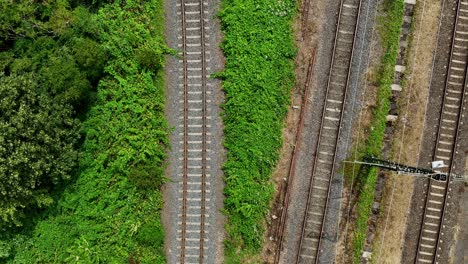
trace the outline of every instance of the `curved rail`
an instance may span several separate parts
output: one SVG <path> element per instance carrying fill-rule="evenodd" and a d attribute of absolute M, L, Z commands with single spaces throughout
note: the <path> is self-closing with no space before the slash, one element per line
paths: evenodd
<path fill-rule="evenodd" d="M 341 126 L 352 62 L 353 53 L 361 6 L 361 0 L 342 0 L 340 6 L 328 81 L 325 96 L 325 102 L 322 111 L 321 123 L 319 131 L 315 157 L 313 162 L 312 173 L 309 186 L 307 199 L 298 250 L 296 257 L 296 263 L 307 262 L 318 262 L 320 249 L 329 199 L 330 191 L 331 181 L 335 172 L 336 154 L 341 130 Z"/>
<path fill-rule="evenodd" d="M 456 152 L 459 130 L 459 125 L 461 121 L 467 83 L 468 65 L 468 35 L 465 33 L 468 32 L 468 0 L 460 0 L 457 5 L 453 35 L 450 50 L 449 64 L 444 87 L 444 92 L 442 100 L 442 109 L 440 113 L 439 124 L 437 132 L 436 146 L 433 155 L 433 160 L 442 160 L 448 164 L 448 174 L 451 175 L 453 168 L 453 162 Z M 445 182 L 441 182 L 429 180 L 422 223 L 419 236 L 415 263 L 436 263 L 440 255 L 440 242 L 447 200 L 449 193 L 449 186 L 451 181 L 450 178 Z M 460 21 L 462 16 L 465 21 Z"/>

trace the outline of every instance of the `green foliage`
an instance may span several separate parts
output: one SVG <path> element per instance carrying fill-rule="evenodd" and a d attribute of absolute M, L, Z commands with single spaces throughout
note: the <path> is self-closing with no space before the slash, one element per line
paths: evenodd
<path fill-rule="evenodd" d="M 8 222 L 14 221 L 16 225 L 20 225 L 18 216 L 35 207 L 45 208 L 54 203 L 49 193 L 63 179 L 67 179 L 76 162 L 77 150 L 77 129 L 79 125 L 73 118 L 87 110 L 87 105 L 93 97 L 91 92 L 93 87 L 102 76 L 106 55 L 103 48 L 92 38 L 97 38 L 95 27 L 83 28 L 90 14 L 85 8 L 80 7 L 72 10 L 67 0 L 39 1 L 19 0 L 17 1 L 8 0 L 0 2 L 0 68 L 2 83 L 4 108 L 15 112 L 4 111 L 3 121 L 7 122 L 0 134 L 12 147 L 4 148 L 2 155 L 10 155 L 14 162 L 5 164 L 3 173 L 12 173 L 8 178 L 22 184 L 22 190 L 15 194 L 12 190 L 8 198 L 1 201 L 4 205 L 9 204 L 8 211 L 4 206 L 1 214 L 5 221 L 6 214 L 10 215 Z M 23 167 L 17 176 L 11 171 L 12 166 Z M 12 126 L 19 131 L 29 131 L 25 135 L 13 130 Z M 21 157 L 12 156 L 12 152 L 21 153 Z M 18 189 L 10 185 L 5 185 L 13 190 Z M 11 203 L 16 198 L 15 206 Z M 7 161 L 1 160 L 2 165 Z M 29 178 L 32 182 L 25 181 Z"/>
<path fill-rule="evenodd" d="M 151 246 L 156 246 L 160 249 L 164 241 L 164 237 L 163 228 L 160 222 L 153 221 L 155 222 L 150 222 L 146 224 L 141 227 L 136 238 L 138 242 L 144 245 Z M 162 250 L 159 254 L 163 254 Z"/>
<path fill-rule="evenodd" d="M 391 85 L 393 82 L 395 65 L 398 54 L 399 38 L 404 11 L 404 0 L 385 0 L 383 4 L 385 15 L 379 20 L 379 25 L 384 52 L 384 56 L 381 63 L 379 78 L 379 84 L 377 94 L 377 100 L 372 119 L 371 124 L 372 129 L 368 135 L 365 146 L 358 150 L 358 154 L 359 158 L 370 156 L 379 157 L 381 152 L 386 124 L 386 116 L 390 108 Z M 377 170 L 374 168 L 369 168 L 360 167 L 356 182 L 359 193 L 357 204 L 357 218 L 355 224 L 354 237 L 352 242 L 354 255 L 353 263 L 360 263 L 361 256 L 366 237 L 367 227 L 367 223 L 373 202 L 374 196 L 375 185 L 377 178 Z"/>
<path fill-rule="evenodd" d="M 166 150 L 169 144 L 168 135 L 169 130 L 164 117 L 164 81 L 162 75 L 163 56 L 168 50 L 162 39 L 163 8 L 161 0 L 126 0 L 108 4 L 87 2 L 95 7 L 100 7 L 96 13 L 91 13 L 80 7 L 68 12 L 77 17 L 68 30 L 57 26 L 55 32 L 66 32 L 57 37 L 39 36 L 33 40 L 26 38 L 17 40 L 14 46 L 17 58 L 6 68 L 15 73 L 32 71 L 37 73 L 38 82 L 44 84 L 55 80 L 58 84 L 50 90 L 41 85 L 39 91 L 49 91 L 59 100 L 75 101 L 72 90 L 79 90 L 79 81 L 86 81 L 89 86 L 94 82 L 98 83 L 96 98 L 92 108 L 87 112 L 83 127 L 84 140 L 78 172 L 74 180 L 61 191 L 54 193 L 57 198 L 57 205 L 40 214 L 24 228 L 0 234 L 0 260 L 9 263 L 126 263 L 131 258 L 142 263 L 165 263 L 162 243 L 164 234 L 160 220 L 160 213 L 163 203 L 159 188 L 164 181 Z M 150 60 L 144 61 L 140 58 L 141 52 L 152 56 Z M 87 16 L 92 25 L 82 21 Z"/>
<path fill-rule="evenodd" d="M 162 185 L 166 179 L 159 176 L 164 174 L 164 167 L 152 165 L 147 165 L 135 167 L 131 169 L 128 177 L 130 182 L 134 185 L 142 190 L 147 189 L 160 189 Z"/>
<path fill-rule="evenodd" d="M 240 262 L 239 258 L 259 251 L 263 242 L 264 222 L 274 190 L 270 181 L 272 171 L 278 159 L 278 155 L 282 142 L 281 132 L 283 119 L 286 113 L 291 88 L 294 81 L 293 59 L 296 51 L 293 42 L 291 22 L 296 10 L 295 1 L 287 1 L 265 0 L 261 1 L 245 0 L 238 1 L 224 0 L 220 14 L 225 38 L 222 47 L 226 57 L 225 71 L 218 75 L 223 79 L 223 86 L 226 93 L 226 101 L 224 105 L 225 145 L 228 151 L 224 170 L 226 178 L 225 197 L 225 213 L 228 217 L 226 247 L 227 262 Z"/>
<path fill-rule="evenodd" d="M 48 193 L 62 180 L 70 177 L 70 172 L 76 164 L 77 152 L 76 147 L 78 122 L 74 119 L 77 113 L 84 113 L 91 98 L 92 83 L 97 81 L 102 75 L 106 56 L 99 44 L 89 36 L 92 31 L 74 26 L 83 24 L 85 8 L 76 8 L 82 12 L 74 12 L 65 0 L 43 1 L 9 0 L 0 2 L 0 68 L 2 83 L 3 108 L 2 121 L 6 122 L 0 133 L 5 142 L 14 145 L 4 149 L 3 155 L 15 160 L 6 164 L 2 173 L 12 173 L 8 177 L 10 183 L 3 185 L 19 192 L 10 191 L 7 198 L 2 199 L 3 209 L 1 214 L 3 219 L 0 226 L 7 222 L 21 225 L 19 219 L 23 212 L 37 207 L 46 208 L 54 202 Z M 21 191 L 12 185 L 21 183 Z M 7 160 L 1 159 L 2 166 Z"/>
<path fill-rule="evenodd" d="M 63 180 L 70 178 L 70 173 L 77 161 L 78 153 L 74 146 L 78 138 L 78 121 L 72 118 L 72 111 L 71 106 L 64 104 L 59 100 L 53 100 L 47 93 L 40 93 L 35 79 L 32 74 L 4 76 L 0 73 L 0 196 L 0 228 L 13 224 L 21 225 L 20 221 L 26 210 L 48 207 L 53 201 L 48 192 L 49 188 Z"/>
<path fill-rule="evenodd" d="M 34 38 L 40 36 L 51 36 L 55 37 L 64 34 L 70 27 L 70 22 L 74 19 L 67 0 L 34 1 L 24 0 L 5 0 L 0 2 L 0 33 L 0 43 L 18 39 L 29 38 Z"/>
<path fill-rule="evenodd" d="M 96 39 L 99 32 L 96 28 L 96 24 L 91 15 L 85 8 L 81 7 L 71 10 L 66 0 L 51 1 L 50 3 L 22 0 L 15 4 L 11 4 L 12 1 L 6 1 L 0 4 L 0 8 L 9 9 L 5 13 L 27 6 L 29 10 L 19 22 L 9 24 L 9 19 L 17 19 L 13 16 L 9 18 L 0 16 L 0 21 L 7 27 L 3 36 L 4 49 L 9 49 L 8 52 L 2 52 L 0 66 L 3 71 L 15 74 L 21 74 L 27 72 L 34 72 L 39 86 L 58 99 L 63 100 L 76 106 L 81 106 L 88 101 L 89 93 L 102 75 L 106 55 L 103 48 L 97 43 Z"/>

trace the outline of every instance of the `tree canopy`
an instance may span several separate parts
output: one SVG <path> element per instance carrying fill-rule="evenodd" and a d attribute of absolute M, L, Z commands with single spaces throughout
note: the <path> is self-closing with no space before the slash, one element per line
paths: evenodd
<path fill-rule="evenodd" d="M 0 75 L 0 219 L 5 223 L 11 223 L 20 224 L 19 220 L 24 211 L 36 207 L 44 207 L 50 205 L 53 201 L 49 194 L 49 187 L 61 181 L 70 177 L 70 173 L 77 161 L 78 153 L 75 147 L 78 136 L 79 122 L 72 117 L 72 110 L 70 105 L 64 104 L 39 89 L 33 74 L 29 74 L 8 76 Z"/>
<path fill-rule="evenodd" d="M 57 0 L 40 1 L 18 0 L 6 0 L 0 2 L 0 102 L 0 225 L 21 225 L 21 219 L 26 211 L 41 208 L 46 208 L 54 202 L 49 193 L 57 184 L 70 177 L 77 164 L 79 116 L 83 118 L 93 99 L 97 84 L 103 75 L 106 53 L 99 42 L 99 31 L 94 17 L 87 6 L 78 5 L 77 1 Z M 95 1 L 85 4 L 92 6 Z"/>
<path fill-rule="evenodd" d="M 0 182 L 0 263 L 127 263 L 131 260 L 136 263 L 164 263 L 163 245 L 164 237 L 160 216 L 162 197 L 159 189 L 165 180 L 164 171 L 169 129 L 164 116 L 164 82 L 162 70 L 165 56 L 169 51 L 163 40 L 163 0 L 158 0 L 5 0 L 0 2 L 0 88 L 1 107 L 0 140 Z"/>

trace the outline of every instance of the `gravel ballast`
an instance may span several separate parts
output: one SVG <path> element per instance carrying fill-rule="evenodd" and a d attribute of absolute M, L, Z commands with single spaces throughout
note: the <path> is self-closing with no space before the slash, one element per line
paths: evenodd
<path fill-rule="evenodd" d="M 300 235 L 309 180 L 311 176 L 312 163 L 315 153 L 317 135 L 320 123 L 320 114 L 322 110 L 330 63 L 340 1 L 330 1 L 320 7 L 323 15 L 318 33 L 322 38 L 318 41 L 317 60 L 314 71 L 315 75 L 311 85 L 312 91 L 310 110 L 305 115 L 305 123 L 302 138 L 302 144 L 298 154 L 296 174 L 291 191 L 291 204 L 289 205 L 288 220 L 286 224 L 284 248 L 282 254 L 281 263 L 292 263 L 295 259 Z M 363 0 L 361 9 L 361 13 L 356 40 L 349 85 L 337 156 L 338 166 L 345 159 L 351 144 L 350 135 L 355 120 L 360 111 L 360 96 L 362 92 L 362 75 L 366 70 L 365 68 L 372 31 L 374 10 L 377 5 L 376 1 L 367 1 Z M 336 173 L 332 182 L 329 203 L 322 241 L 319 263 L 333 263 L 335 256 L 335 247 L 338 237 L 340 214 L 342 199 L 343 175 Z"/>
<path fill-rule="evenodd" d="M 164 186 L 164 201 L 163 220 L 165 231 L 165 250 L 168 263 L 178 263 L 180 259 L 180 232 L 178 223 L 180 220 L 181 196 L 179 184 L 182 180 L 180 167 L 182 154 L 183 144 L 180 144 L 183 127 L 179 127 L 183 105 L 182 101 L 183 81 L 181 77 L 182 61 L 171 55 L 167 60 L 165 68 L 166 88 L 166 115 L 173 130 L 171 137 L 171 149 L 169 162 L 166 174 L 170 181 Z M 205 195 L 207 199 L 206 206 L 206 213 L 205 224 L 204 263 L 223 263 L 224 219 L 220 211 L 223 205 L 223 197 L 222 192 L 224 185 L 221 167 L 225 156 L 222 140 L 223 127 L 220 115 L 220 105 L 223 100 L 220 81 L 216 79 L 207 79 L 207 90 L 211 92 L 207 94 L 207 102 L 208 114 L 212 117 L 208 121 L 208 148 L 207 173 L 211 176 L 207 179 L 209 192 Z M 219 46 L 221 39 L 219 21 L 215 18 L 220 1 L 204 1 L 206 46 L 207 56 L 206 66 L 208 75 L 223 69 L 223 58 Z M 180 16 L 180 1 L 165 1 L 166 27 L 165 33 L 168 46 L 176 50 L 180 50 L 180 38 L 182 34 Z M 190 124 L 196 120 L 188 120 Z"/>

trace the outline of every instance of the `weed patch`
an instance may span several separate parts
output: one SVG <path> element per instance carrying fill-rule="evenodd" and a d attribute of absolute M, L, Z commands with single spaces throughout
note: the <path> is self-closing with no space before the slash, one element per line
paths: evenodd
<path fill-rule="evenodd" d="M 219 76 L 223 81 L 223 87 L 226 94 L 226 101 L 224 105 L 225 145 L 227 151 L 227 160 L 224 166 L 226 179 L 224 212 L 227 216 L 226 263 L 238 263 L 246 256 L 258 252 L 261 248 L 263 241 L 264 224 L 274 190 L 270 178 L 279 156 L 279 149 L 282 144 L 282 126 L 289 102 L 290 90 L 294 83 L 294 67 L 293 62 L 296 52 L 293 42 L 292 19 L 297 9 L 295 1 L 289 0 L 282 1 L 270 0 L 255 1 L 251 0 L 223 0 L 220 16 L 225 37 L 222 48 L 226 57 L 225 70 Z"/>
<path fill-rule="evenodd" d="M 391 86 L 394 76 L 394 69 L 398 55 L 399 39 L 404 10 L 404 0 L 385 0 L 383 3 L 383 9 L 385 16 L 381 17 L 379 21 L 379 26 L 381 42 L 383 46 L 384 56 L 381 61 L 380 74 L 378 81 L 377 102 L 372 116 L 371 127 L 372 128 L 367 137 L 364 146 L 358 149 L 358 158 L 361 159 L 366 156 L 380 157 L 386 125 L 386 117 L 390 106 Z M 353 256 L 353 263 L 360 263 L 361 256 L 366 237 L 367 223 L 373 202 L 374 198 L 375 185 L 377 178 L 377 172 L 376 168 L 367 168 L 361 167 L 356 177 L 357 192 L 359 193 L 357 204 L 357 216 L 352 244 Z"/>

